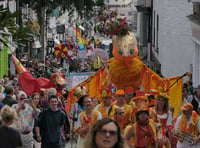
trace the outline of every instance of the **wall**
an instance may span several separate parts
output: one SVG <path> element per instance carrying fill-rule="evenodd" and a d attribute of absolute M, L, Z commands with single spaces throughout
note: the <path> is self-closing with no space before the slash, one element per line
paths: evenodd
<path fill-rule="evenodd" d="M 194 49 L 191 38 L 192 36 L 191 30 L 190 23 L 188 20 L 187 16 L 192 13 L 192 4 L 190 4 L 185 0 L 153 0 L 153 5 L 156 16 L 158 13 L 159 17 L 158 43 L 159 52 L 155 54 L 160 62 L 161 64 L 161 73 L 166 77 L 172 76 L 181 75 L 187 72 L 191 71 L 192 58 Z"/>

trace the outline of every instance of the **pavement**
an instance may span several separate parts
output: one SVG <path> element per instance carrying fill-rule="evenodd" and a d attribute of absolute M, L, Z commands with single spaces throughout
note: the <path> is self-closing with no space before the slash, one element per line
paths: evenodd
<path fill-rule="evenodd" d="M 67 143 L 65 146 L 65 148 L 76 148 L 76 144 L 75 141 L 71 141 L 71 140 L 68 142 Z"/>

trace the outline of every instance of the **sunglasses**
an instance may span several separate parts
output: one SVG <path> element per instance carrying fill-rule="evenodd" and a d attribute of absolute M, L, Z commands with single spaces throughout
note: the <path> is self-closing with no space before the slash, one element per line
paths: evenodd
<path fill-rule="evenodd" d="M 32 99 L 39 99 L 41 98 L 35 97 Z"/>
<path fill-rule="evenodd" d="M 120 112 L 116 114 L 123 115 L 124 113 L 124 112 Z"/>
<path fill-rule="evenodd" d="M 117 135 L 117 131 L 114 131 L 110 130 L 110 131 L 103 129 L 97 131 L 104 136 L 108 135 L 107 134 L 108 132 L 111 137 L 112 135 L 112 137 Z"/>
<path fill-rule="evenodd" d="M 25 98 L 20 98 L 21 101 L 27 99 Z"/>

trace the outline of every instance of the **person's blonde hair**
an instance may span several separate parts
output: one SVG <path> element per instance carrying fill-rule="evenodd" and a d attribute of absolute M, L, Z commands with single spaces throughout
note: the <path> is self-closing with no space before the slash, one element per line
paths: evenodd
<path fill-rule="evenodd" d="M 54 88 L 49 88 L 47 92 L 47 96 L 50 97 L 52 95 L 56 95 L 57 94 L 57 90 Z"/>
<path fill-rule="evenodd" d="M 17 115 L 16 116 L 16 111 L 14 109 L 7 105 L 6 105 L 1 109 L 1 113 L 0 113 L 2 120 L 4 123 L 8 123 L 13 120 L 16 119 Z"/>

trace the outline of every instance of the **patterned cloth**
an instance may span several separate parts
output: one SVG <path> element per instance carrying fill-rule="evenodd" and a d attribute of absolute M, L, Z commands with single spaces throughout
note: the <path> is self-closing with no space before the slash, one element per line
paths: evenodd
<path fill-rule="evenodd" d="M 28 104 L 25 103 L 24 106 L 25 104 L 25 109 L 19 111 L 18 115 L 18 119 L 16 125 L 17 127 L 21 132 L 26 131 L 32 131 L 34 124 L 34 114 L 35 116 L 33 108 Z M 15 104 L 11 107 L 14 108 L 16 111 L 19 107 L 19 105 L 18 104 Z"/>

